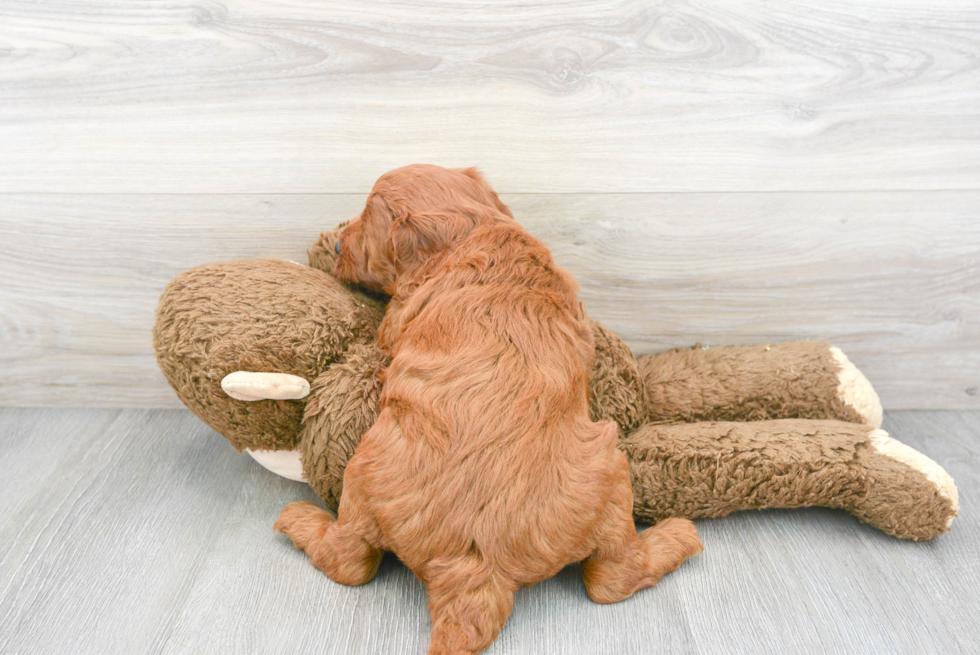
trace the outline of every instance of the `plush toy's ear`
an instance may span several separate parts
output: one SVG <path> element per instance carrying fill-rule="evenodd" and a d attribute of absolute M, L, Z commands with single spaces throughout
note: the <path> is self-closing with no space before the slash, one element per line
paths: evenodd
<path fill-rule="evenodd" d="M 301 399 L 310 394 L 310 383 L 300 376 L 284 373 L 235 371 L 225 376 L 220 383 L 223 391 L 231 397 L 238 400 L 249 402 L 269 399 L 274 400 Z"/>

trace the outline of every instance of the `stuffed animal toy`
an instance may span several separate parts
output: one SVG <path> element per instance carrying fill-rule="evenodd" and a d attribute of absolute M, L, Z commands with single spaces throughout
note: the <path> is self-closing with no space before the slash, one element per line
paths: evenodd
<path fill-rule="evenodd" d="M 636 519 L 653 522 L 669 517 L 721 517 L 737 510 L 818 506 L 843 509 L 886 533 L 905 539 L 929 539 L 947 530 L 958 511 L 957 490 L 951 477 L 936 463 L 881 430 L 881 406 L 870 383 L 840 350 L 824 342 L 801 341 L 741 347 L 685 348 L 637 358 L 615 333 L 593 321 L 595 360 L 589 389 L 592 420 L 613 419 L 620 427 L 620 447 L 630 461 Z M 157 312 L 154 341 L 158 363 L 180 399 L 199 418 L 273 472 L 309 483 L 330 510 L 337 510 L 344 470 L 360 439 L 376 418 L 384 357 L 373 342 L 386 300 L 348 287 L 331 277 L 339 229 L 324 233 L 308 252 L 310 266 L 270 259 L 229 261 L 196 267 L 177 276 L 164 290 Z"/>

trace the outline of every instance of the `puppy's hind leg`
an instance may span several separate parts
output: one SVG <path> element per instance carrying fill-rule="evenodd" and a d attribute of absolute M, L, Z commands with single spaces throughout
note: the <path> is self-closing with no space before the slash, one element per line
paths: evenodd
<path fill-rule="evenodd" d="M 595 534 L 596 546 L 590 557 L 583 562 L 582 573 L 588 594 L 594 602 L 611 603 L 626 599 L 639 590 L 656 584 L 663 575 L 677 569 L 687 558 L 697 554 L 703 550 L 694 525 L 688 519 L 672 518 L 661 521 L 638 536 L 632 516 L 633 499 L 629 479 L 628 465 L 623 454 L 617 450 L 619 473 L 617 486 L 613 493 L 605 516 Z"/>
<path fill-rule="evenodd" d="M 303 501 L 291 503 L 284 508 L 274 526 L 274 530 L 285 533 L 297 548 L 305 551 L 315 567 L 321 570 L 336 582 L 348 585 L 361 585 L 370 581 L 376 576 L 383 552 L 369 544 L 355 529 L 351 522 L 336 521 L 331 514 L 310 502 Z"/>

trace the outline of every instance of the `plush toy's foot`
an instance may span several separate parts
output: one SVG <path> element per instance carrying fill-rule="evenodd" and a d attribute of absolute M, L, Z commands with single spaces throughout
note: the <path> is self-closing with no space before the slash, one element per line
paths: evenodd
<path fill-rule="evenodd" d="M 367 583 L 375 577 L 382 557 L 381 551 L 375 548 L 352 530 L 350 525 L 335 521 L 332 515 L 313 503 L 302 501 L 289 504 L 282 511 L 272 529 L 287 535 L 297 548 L 306 552 L 314 566 L 338 583 L 355 586 Z"/>
<path fill-rule="evenodd" d="M 792 341 L 780 343 L 746 346 L 698 347 L 677 349 L 638 358 L 637 365 L 649 393 L 645 415 L 650 422 L 747 421 L 793 418 L 838 420 L 880 427 L 883 415 L 879 398 L 867 378 L 852 364 L 841 350 L 826 342 Z"/>
<path fill-rule="evenodd" d="M 881 426 L 883 418 L 883 410 L 878 396 L 867 377 L 852 363 L 841 349 L 832 345 L 829 350 L 832 357 L 839 367 L 837 374 L 837 396 L 843 404 L 845 408 L 854 410 L 860 418 L 860 422 L 877 428 Z"/>
<path fill-rule="evenodd" d="M 642 426 L 620 444 L 630 461 L 637 518 L 654 521 L 667 516 L 720 517 L 738 510 L 819 506 L 845 509 L 886 533 L 905 539 L 928 539 L 946 531 L 958 512 L 957 490 L 951 477 L 933 460 L 872 427 L 837 421 L 780 420 L 752 422 L 717 422 Z"/>
<path fill-rule="evenodd" d="M 876 429 L 870 433 L 866 447 L 859 449 L 855 465 L 863 468 L 869 479 L 866 494 L 854 498 L 847 509 L 863 520 L 892 535 L 915 540 L 928 539 L 948 529 L 958 513 L 958 492 L 952 477 L 934 461 L 910 447 L 890 437 L 884 430 Z"/>

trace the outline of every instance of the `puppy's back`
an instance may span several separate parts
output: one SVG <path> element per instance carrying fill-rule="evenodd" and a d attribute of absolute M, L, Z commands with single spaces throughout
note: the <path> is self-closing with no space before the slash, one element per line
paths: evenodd
<path fill-rule="evenodd" d="M 478 229 L 444 260 L 435 263 L 402 311 L 409 313 L 393 349 L 382 404 L 400 436 L 387 445 L 390 461 L 413 464 L 384 471 L 370 491 L 384 497 L 380 505 L 394 550 L 419 574 L 434 560 L 478 561 L 491 568 L 503 570 L 519 584 L 528 584 L 553 574 L 565 564 L 588 555 L 581 551 L 600 506 L 605 505 L 616 435 L 614 424 L 598 425 L 588 419 L 586 382 L 592 354 L 591 333 L 578 306 L 575 281 L 555 264 L 547 248 L 514 223 Z"/>

